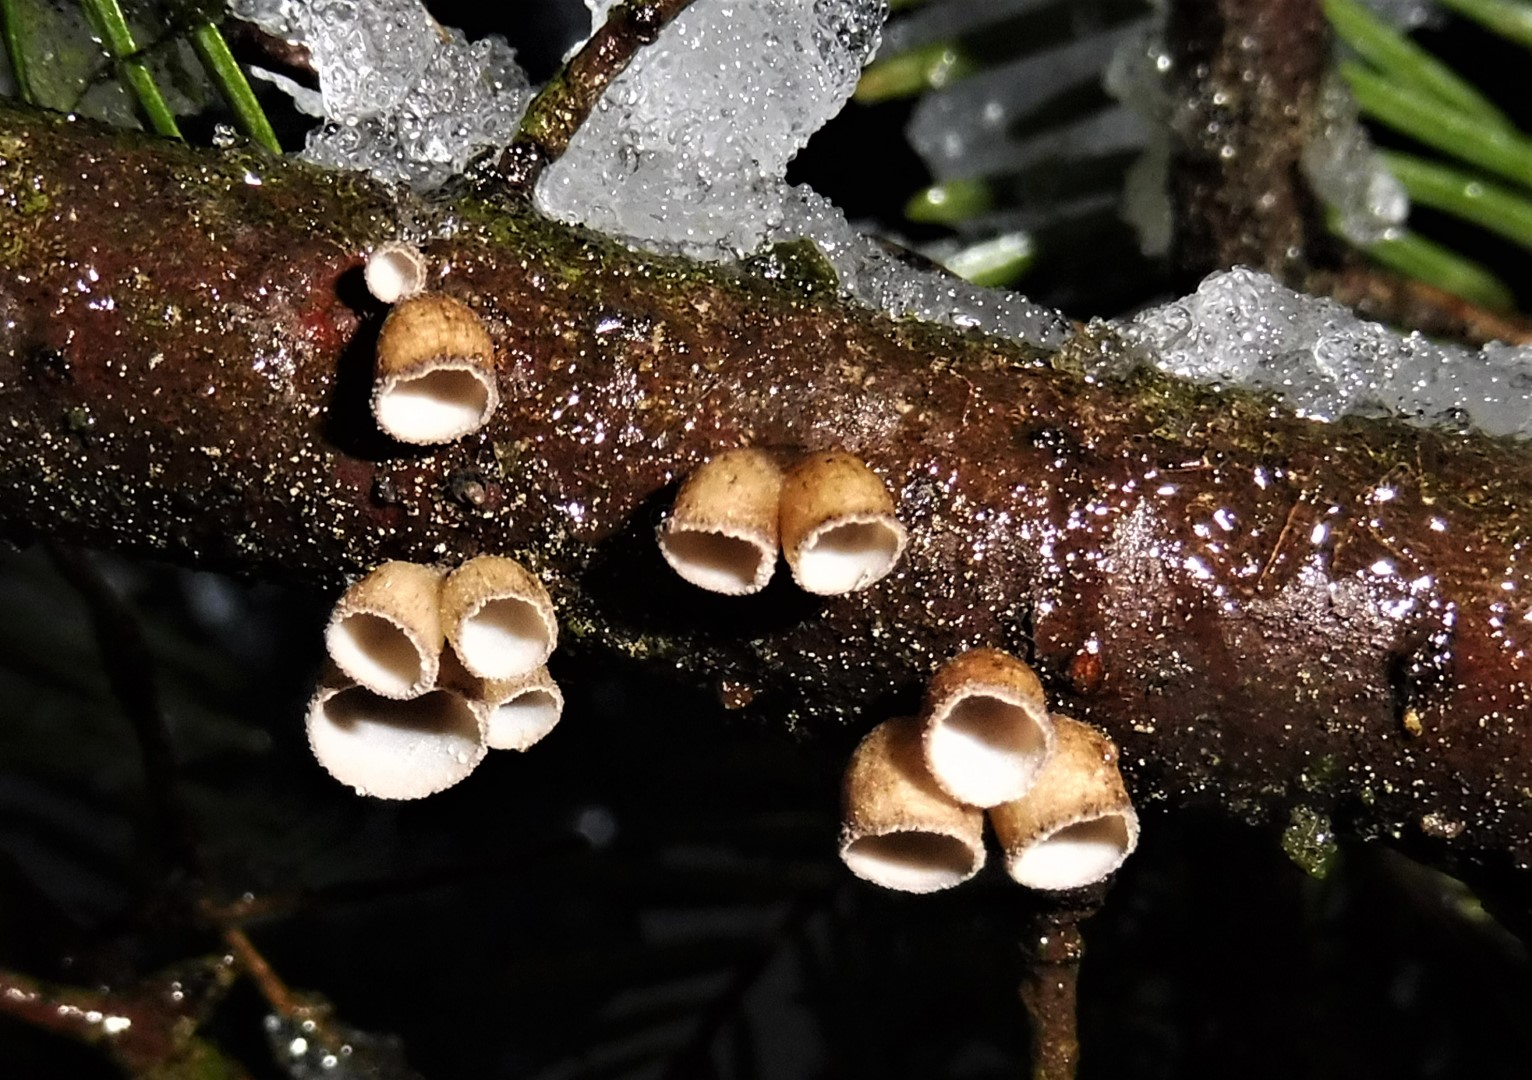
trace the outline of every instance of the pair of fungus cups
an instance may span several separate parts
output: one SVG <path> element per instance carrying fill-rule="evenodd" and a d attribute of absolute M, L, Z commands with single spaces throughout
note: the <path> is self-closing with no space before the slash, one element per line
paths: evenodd
<path fill-rule="evenodd" d="M 1137 819 L 1116 764 L 1116 751 L 1110 740 L 1090 726 L 1047 712 L 1038 678 L 1023 662 L 994 650 L 973 650 L 944 665 L 930 683 L 922 716 L 887 721 L 867 736 L 854 753 L 843 784 L 842 859 L 857 876 L 892 889 L 923 894 L 954 886 L 974 875 L 984 864 L 983 819 L 987 807 L 1011 878 L 1033 889 L 1062 890 L 1093 884 L 1112 874 L 1137 844 Z"/>
<path fill-rule="evenodd" d="M 484 425 L 497 407 L 499 398 L 493 343 L 481 320 L 462 302 L 443 294 L 427 293 L 404 299 L 393 308 L 382 325 L 377 343 L 372 409 L 379 428 L 398 441 L 418 445 L 445 443 L 466 436 Z"/>
<path fill-rule="evenodd" d="M 309 707 L 309 740 L 318 760 L 334 777 L 363 793 L 385 798 L 421 798 L 465 779 L 490 748 L 526 749 L 553 728 L 561 713 L 564 700 L 543 666 L 556 644 L 557 626 L 551 600 L 539 581 L 512 559 L 481 555 L 448 574 L 435 568 L 406 562 L 387 562 L 350 587 L 336 605 L 326 631 L 326 645 L 335 669 L 324 677 Z"/>
<path fill-rule="evenodd" d="M 887 575 L 901 558 L 908 537 L 895 515 L 894 501 L 881 479 L 857 457 L 839 451 L 810 454 L 784 474 L 774 457 L 765 451 L 747 448 L 721 452 L 693 471 L 681 487 L 659 540 L 663 556 L 683 579 L 702 588 L 728 595 L 745 595 L 761 591 L 771 579 L 780 547 L 800 588 L 817 595 L 839 595 L 867 588 Z"/>

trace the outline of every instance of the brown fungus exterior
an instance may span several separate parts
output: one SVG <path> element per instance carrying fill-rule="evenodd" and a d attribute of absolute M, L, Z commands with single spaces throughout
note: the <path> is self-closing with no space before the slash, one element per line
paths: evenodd
<path fill-rule="evenodd" d="M 401 442 L 422 445 L 450 442 L 478 430 L 494 412 L 499 400 L 493 344 L 477 315 L 462 302 L 442 294 L 424 294 L 398 303 L 384 322 L 377 343 L 377 362 L 372 401 L 373 414 L 380 429 Z"/>
<path fill-rule="evenodd" d="M 347 589 L 334 606 L 326 631 L 326 648 L 332 660 L 351 679 L 384 698 L 407 699 L 422 695 L 436 683 L 444 638 L 440 612 L 443 572 L 436 568 L 410 562 L 392 561 L 383 563 Z"/>
<path fill-rule="evenodd" d="M 928 685 L 923 713 L 923 755 L 934 780 L 947 794 L 968 805 L 990 807 L 1022 797 L 1030 787 L 1055 747 L 1054 728 L 1038 677 L 1028 665 L 1010 654 L 994 649 L 974 649 L 961 654 L 942 666 Z"/>
<path fill-rule="evenodd" d="M 811 454 L 788 473 L 782 489 L 779 524 L 783 551 L 797 584 L 806 591 L 818 595 L 839 595 L 867 588 L 886 576 L 898 562 L 907 543 L 907 532 L 895 515 L 894 501 L 883 481 L 856 456 L 834 451 Z"/>
<path fill-rule="evenodd" d="M 557 622 L 551 598 L 537 578 L 517 561 L 502 556 L 480 556 L 469 560 L 448 576 L 442 592 L 441 615 L 445 633 L 463 667 L 477 678 L 488 680 L 519 679 L 545 663 L 557 643 Z"/>
<path fill-rule="evenodd" d="M 1026 797 L 990 809 L 990 818 L 1003 851 L 1007 872 L 1017 883 L 1039 890 L 1064 890 L 1096 884 L 1113 874 L 1137 845 L 1139 830 L 1137 816 L 1119 770 L 1117 748 L 1105 734 L 1088 725 L 1057 714 L 1054 718 L 1057 745 Z"/>
<path fill-rule="evenodd" d="M 914 893 L 930 893 L 955 886 L 971 878 L 985 864 L 982 811 L 959 804 L 939 789 L 926 771 L 922 757 L 919 719 L 911 717 L 888 720 L 869 733 L 855 750 L 843 780 L 840 856 L 856 876 L 887 888 Z"/>
<path fill-rule="evenodd" d="M 779 500 L 783 480 L 780 468 L 769 454 L 755 449 L 737 449 L 721 452 L 694 470 L 680 488 L 669 517 L 659 532 L 660 551 L 668 563 L 683 579 L 701 588 L 727 595 L 746 595 L 760 591 L 769 583 L 777 563 Z"/>

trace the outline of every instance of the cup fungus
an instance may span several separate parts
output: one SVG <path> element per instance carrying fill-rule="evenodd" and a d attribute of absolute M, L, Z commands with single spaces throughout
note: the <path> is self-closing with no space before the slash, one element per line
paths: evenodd
<path fill-rule="evenodd" d="M 920 724 L 918 718 L 897 718 L 881 724 L 866 736 L 854 752 L 843 781 L 840 854 L 847 867 L 857 876 L 884 887 L 914 893 L 928 893 L 955 886 L 972 877 L 984 864 L 983 811 L 956 803 L 933 783 L 922 760 Z"/>
<path fill-rule="evenodd" d="M 321 682 L 310 702 L 307 720 L 308 741 L 317 760 L 334 778 L 361 794 L 386 799 L 417 799 L 451 787 L 469 775 L 487 753 L 484 718 L 459 692 L 437 688 L 408 701 L 384 698 L 332 671 Z"/>
<path fill-rule="evenodd" d="M 760 591 L 769 582 L 777 562 L 779 501 L 783 474 L 769 455 L 754 448 L 723 451 L 693 471 L 678 492 L 671 514 L 659 533 L 661 554 L 683 579 L 704 589 L 729 595 L 744 595 Z"/>
<path fill-rule="evenodd" d="M 487 741 L 489 748 L 522 751 L 530 748 L 550 733 L 560 720 L 564 702 L 562 693 L 545 667 L 540 667 L 519 679 L 490 681 L 482 683 L 481 699 L 487 725 Z"/>
<path fill-rule="evenodd" d="M 449 575 L 442 590 L 441 615 L 445 632 L 462 664 L 472 674 L 484 680 L 516 679 L 533 671 L 545 662 L 557 643 L 557 623 L 551 599 L 539 581 L 517 561 L 499 556 L 480 556 L 469 560 Z"/>
<path fill-rule="evenodd" d="M 1041 890 L 1065 890 L 1101 882 L 1116 870 L 1136 846 L 1140 826 L 1117 765 L 1117 749 L 1107 736 L 1087 724 L 1055 715 L 1056 748 L 1025 797 L 990 809 L 990 818 L 1004 853 L 1007 872 L 1019 884 Z"/>
<path fill-rule="evenodd" d="M 372 401 L 373 414 L 380 428 L 398 441 L 419 445 L 448 442 L 475 431 L 487 421 L 499 402 L 492 340 L 476 315 L 464 303 L 440 294 L 425 294 L 400 302 L 383 322 L 377 345 L 377 368 Z"/>
<path fill-rule="evenodd" d="M 883 482 L 860 459 L 839 451 L 812 454 L 790 471 L 784 481 L 780 505 L 780 533 L 784 551 L 795 580 L 805 591 L 820 595 L 839 595 L 868 587 L 890 573 L 902 554 L 907 541 L 906 529 L 897 521 L 893 500 Z"/>
<path fill-rule="evenodd" d="M 347 589 L 335 606 L 326 630 L 326 647 L 331 658 L 346 675 L 374 693 L 388 698 L 409 699 L 426 693 L 436 682 L 444 636 L 440 615 L 443 573 L 435 568 L 407 562 L 385 562 Z"/>
<path fill-rule="evenodd" d="M 995 649 L 976 649 L 963 653 L 941 667 L 928 685 L 924 713 L 924 759 L 936 783 L 951 796 L 968 805 L 989 808 L 1024 796 L 1053 750 L 1055 737 L 1041 684 L 1030 667 L 1013 656 Z"/>
<path fill-rule="evenodd" d="M 416 295 L 424 288 L 427 270 L 425 258 L 413 245 L 391 240 L 380 245 L 371 252 L 365 264 L 364 279 L 369 292 L 380 302 L 391 305 Z"/>

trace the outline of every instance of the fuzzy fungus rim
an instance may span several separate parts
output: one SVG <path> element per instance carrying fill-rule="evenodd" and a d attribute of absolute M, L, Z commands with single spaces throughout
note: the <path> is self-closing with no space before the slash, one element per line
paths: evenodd
<path fill-rule="evenodd" d="M 419 445 L 449 442 L 473 432 L 485 424 L 498 405 L 498 389 L 492 377 L 473 361 L 445 358 L 423 364 L 417 374 L 383 377 L 375 388 L 374 413 L 380 429 L 399 441 Z"/>
<path fill-rule="evenodd" d="M 389 699 L 334 676 L 323 682 L 311 701 L 306 724 L 311 748 L 319 764 L 337 780 L 364 796 L 401 800 L 422 798 L 448 788 L 467 777 L 487 753 L 483 718 L 457 692 L 440 688 L 409 700 Z"/>
<path fill-rule="evenodd" d="M 364 271 L 364 280 L 371 295 L 382 303 L 391 305 L 420 293 L 425 286 L 427 270 L 425 258 L 415 246 L 399 241 L 390 241 L 376 247 L 367 258 Z"/>
<path fill-rule="evenodd" d="M 349 678 L 383 697 L 401 699 L 417 697 L 435 685 L 444 638 L 439 611 L 442 573 L 434 568 L 406 562 L 385 562 L 347 589 L 336 604 L 325 632 L 326 649 L 330 657 Z"/>
<path fill-rule="evenodd" d="M 466 562 L 449 576 L 443 589 L 442 612 L 446 635 L 466 671 L 484 680 L 507 680 L 523 677 L 545 663 L 557 643 L 557 623 L 551 598 L 536 577 L 514 560 L 497 556 L 480 556 Z"/>
<path fill-rule="evenodd" d="M 783 474 L 773 457 L 757 448 L 724 450 L 693 470 L 679 489 L 669 516 L 659 533 L 660 552 L 679 576 L 695 586 L 726 595 L 745 595 L 761 591 L 769 582 L 776 567 L 779 539 L 779 503 Z"/>
<path fill-rule="evenodd" d="M 1124 811 L 1112 810 L 1070 821 L 1039 837 L 1014 854 L 1007 854 L 1006 867 L 1012 879 L 1029 888 L 1054 891 L 1083 887 L 1103 880 L 1119 869 L 1136 845 L 1138 829 L 1136 815 L 1130 808 Z"/>
<path fill-rule="evenodd" d="M 811 454 L 792 469 L 784 479 L 780 508 L 780 534 L 785 557 L 796 581 L 803 590 L 818 595 L 839 595 L 867 588 L 889 574 L 902 556 L 909 539 L 905 527 L 897 520 L 893 499 L 882 479 L 860 459 L 840 450 Z"/>
<path fill-rule="evenodd" d="M 950 795 L 969 806 L 991 807 L 1022 797 L 1032 785 L 1055 747 L 1055 733 L 1040 681 L 1028 664 L 997 649 L 976 649 L 959 655 L 939 669 L 928 688 L 924 735 L 924 758 L 937 784 Z"/>
<path fill-rule="evenodd" d="M 855 875 L 883 887 L 914 893 L 928 893 L 956 886 L 974 875 L 984 865 L 983 811 L 957 803 L 937 787 L 925 769 L 921 754 L 921 732 L 918 718 L 908 717 L 885 721 L 866 736 L 853 753 L 842 784 L 841 859 Z"/>

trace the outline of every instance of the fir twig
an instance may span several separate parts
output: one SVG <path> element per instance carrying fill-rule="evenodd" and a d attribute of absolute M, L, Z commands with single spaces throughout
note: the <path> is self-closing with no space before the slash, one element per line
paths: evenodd
<path fill-rule="evenodd" d="M 528 108 L 516 137 L 500 158 L 495 169 L 506 185 L 523 194 L 529 194 L 543 170 L 565 152 L 572 137 L 581 127 L 610 83 L 624 70 L 638 50 L 654 41 L 662 29 L 689 5 L 692 0 L 627 0 L 610 11 L 606 21 L 535 97 Z"/>

